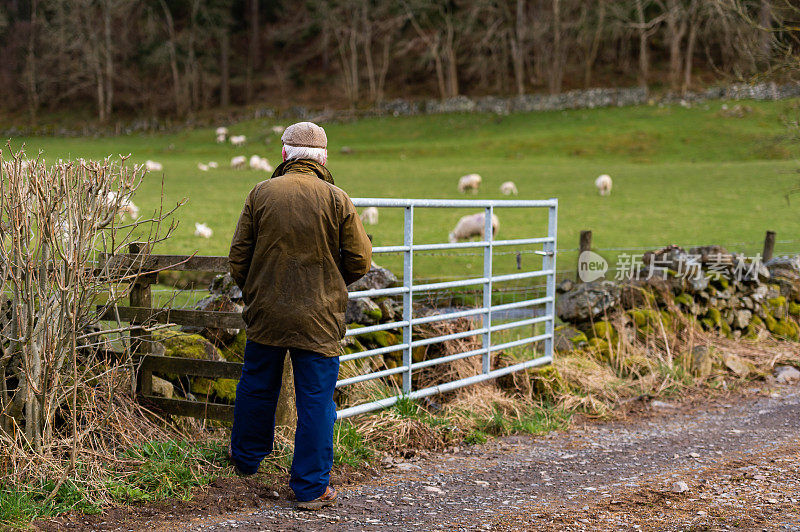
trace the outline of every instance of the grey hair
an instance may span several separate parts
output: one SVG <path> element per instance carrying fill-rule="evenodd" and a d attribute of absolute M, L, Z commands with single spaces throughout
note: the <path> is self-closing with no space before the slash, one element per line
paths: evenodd
<path fill-rule="evenodd" d="M 324 148 L 303 147 L 284 145 L 285 155 L 285 160 L 302 159 L 311 159 L 321 164 L 325 164 L 327 157 L 327 150 Z"/>

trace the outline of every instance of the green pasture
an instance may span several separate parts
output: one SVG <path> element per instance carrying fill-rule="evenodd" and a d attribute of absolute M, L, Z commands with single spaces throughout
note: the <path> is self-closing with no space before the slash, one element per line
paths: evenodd
<path fill-rule="evenodd" d="M 558 249 L 575 249 L 580 229 L 594 231 L 594 244 L 611 262 L 623 248 L 651 248 L 671 243 L 686 245 L 720 243 L 739 251 L 757 252 L 766 229 L 777 231 L 779 243 L 777 252 L 800 251 L 799 196 L 790 204 L 784 196 L 800 182 L 797 143 L 790 138 L 781 118 L 799 102 L 741 102 L 753 111 L 734 118 L 721 111 L 723 101 L 687 108 L 679 106 L 648 106 L 515 114 L 508 116 L 481 114 L 373 118 L 324 124 L 329 138 L 329 164 L 337 183 L 353 197 L 464 198 L 455 188 L 460 175 L 477 172 L 484 178 L 480 192 L 468 198 L 503 199 L 497 187 L 505 180 L 515 181 L 522 199 L 559 198 Z M 252 170 L 231 171 L 229 163 L 232 156 L 260 154 L 276 165 L 280 157 L 280 136 L 269 131 L 277 120 L 254 120 L 230 125 L 231 134 L 246 134 L 249 142 L 244 148 L 215 144 L 213 128 L 188 130 L 175 134 L 90 138 L 12 138 L 13 147 L 25 145 L 29 158 L 41 149 L 46 159 L 132 153 L 135 163 L 151 159 L 164 163 L 164 202 L 169 205 L 185 197 L 189 203 L 179 211 L 180 228 L 157 252 L 225 255 L 243 201 L 250 188 L 268 175 Z M 470 253 L 425 255 L 415 258 L 415 277 L 448 278 L 480 271 L 482 255 Z M 474 210 L 418 210 L 415 225 L 415 242 L 443 242 L 459 217 Z M 545 235 L 545 213 L 501 208 L 499 239 Z M 402 242 L 402 211 L 381 208 L 379 225 L 367 227 L 377 246 Z M 158 206 L 162 176 L 150 173 L 135 200 L 144 213 Z M 599 197 L 592 181 L 601 173 L 611 174 L 615 186 L 610 197 Z M 516 248 L 498 258 L 494 271 L 502 273 L 516 271 Z M 215 232 L 209 241 L 193 236 L 195 222 L 206 222 Z M 575 252 L 560 252 L 558 270 L 574 270 Z M 401 272 L 401 257 L 377 257 L 377 261 Z M 220 169 L 200 172 L 196 164 L 218 161 Z M 535 254 L 522 254 L 523 268 L 535 264 Z M 339 152 L 346 145 L 353 153 Z"/>

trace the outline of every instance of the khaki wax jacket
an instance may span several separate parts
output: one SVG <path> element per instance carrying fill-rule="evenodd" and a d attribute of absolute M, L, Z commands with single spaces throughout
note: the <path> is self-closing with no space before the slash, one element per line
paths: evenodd
<path fill-rule="evenodd" d="M 340 342 L 345 333 L 345 313 L 347 302 L 347 285 L 367 274 L 371 264 L 371 243 L 353 204 L 346 193 L 334 185 L 330 172 L 323 166 L 309 160 L 291 160 L 280 165 L 271 178 L 256 185 L 246 199 L 230 249 L 229 260 L 232 277 L 242 290 L 245 306 L 243 315 L 248 339 L 266 345 L 308 350 L 328 356 L 337 356 L 343 353 Z"/>

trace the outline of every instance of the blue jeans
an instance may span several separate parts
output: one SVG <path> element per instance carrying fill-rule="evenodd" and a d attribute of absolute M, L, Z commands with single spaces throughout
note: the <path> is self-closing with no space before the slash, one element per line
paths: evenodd
<path fill-rule="evenodd" d="M 336 409 L 333 397 L 339 369 L 339 359 L 300 349 L 289 349 L 293 369 L 298 420 L 296 429 L 294 454 L 291 468 L 290 485 L 298 501 L 310 501 L 322 495 L 329 483 L 333 459 L 333 428 L 336 417 Z M 247 340 L 242 375 L 237 387 L 231 442 L 232 460 L 244 474 L 256 473 L 261 462 L 273 449 L 276 408 L 280 391 L 286 348 L 268 346 Z"/>

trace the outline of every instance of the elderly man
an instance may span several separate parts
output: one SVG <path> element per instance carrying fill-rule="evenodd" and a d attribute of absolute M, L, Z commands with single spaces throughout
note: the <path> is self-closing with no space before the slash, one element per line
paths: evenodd
<path fill-rule="evenodd" d="M 345 332 L 346 286 L 366 274 L 371 264 L 371 245 L 354 206 L 346 193 L 334 185 L 333 177 L 325 166 L 327 158 L 327 139 L 324 129 L 310 122 L 301 122 L 288 127 L 283 134 L 283 161 L 269 179 L 258 183 L 248 195 L 235 232 L 229 255 L 231 274 L 243 293 L 247 341 L 241 378 L 237 388 L 230 452 L 231 459 L 238 473 L 244 475 L 255 474 L 261 461 L 272 451 L 276 411 L 286 350 L 290 354 L 294 375 L 298 419 L 290 482 L 300 509 L 319 509 L 336 503 L 336 492 L 329 484 L 333 455 L 333 428 L 336 414 L 333 396 L 338 375 L 341 342 Z"/>

